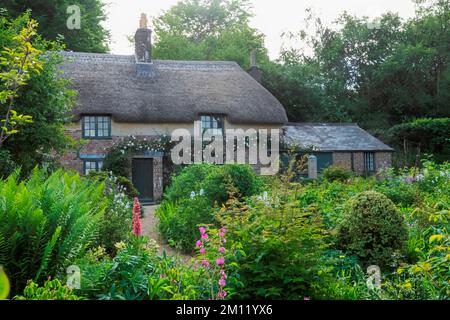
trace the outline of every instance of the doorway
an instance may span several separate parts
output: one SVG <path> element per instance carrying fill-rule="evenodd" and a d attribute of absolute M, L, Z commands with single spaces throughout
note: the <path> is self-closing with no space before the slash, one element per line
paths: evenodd
<path fill-rule="evenodd" d="M 133 158 L 132 161 L 132 181 L 139 193 L 139 200 L 143 202 L 152 202 L 154 199 L 154 194 L 153 171 L 153 159 L 149 158 Z"/>

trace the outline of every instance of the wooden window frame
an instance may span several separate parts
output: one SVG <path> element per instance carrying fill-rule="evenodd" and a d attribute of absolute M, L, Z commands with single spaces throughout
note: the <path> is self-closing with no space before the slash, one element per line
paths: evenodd
<path fill-rule="evenodd" d="M 221 130 L 221 134 L 219 134 L 223 137 L 225 133 L 225 120 L 223 115 L 217 114 L 201 114 L 200 117 L 200 122 L 202 138 L 206 131 L 207 130 Z M 204 124 L 208 123 L 212 125 L 217 122 L 217 128 L 211 127 L 206 128 L 205 129 Z M 211 118 L 207 121 L 204 121 L 206 117 Z M 213 136 L 217 136 L 216 134 L 212 134 Z"/>
<path fill-rule="evenodd" d="M 109 115 L 92 115 L 86 114 L 82 116 L 82 137 L 83 139 L 96 140 L 111 140 L 112 138 L 111 128 L 112 126 L 111 116 Z M 94 123 L 95 129 L 94 127 L 95 135 L 93 136 L 87 135 L 85 134 L 86 128 L 86 118 L 88 117 L 94 117 L 95 119 Z M 99 128 L 99 123 L 102 123 L 98 120 L 102 117 L 106 117 L 107 118 L 107 122 L 103 122 L 103 123 L 107 123 L 108 126 L 107 131 L 108 129 L 107 136 L 100 136 L 99 133 L 100 129 Z M 91 130 L 93 129 L 88 129 Z"/>
<path fill-rule="evenodd" d="M 374 152 L 364 152 L 363 156 L 364 166 L 364 172 L 368 174 L 372 174 L 376 172 L 376 153 Z"/>
<path fill-rule="evenodd" d="M 99 172 L 102 170 L 104 162 L 104 159 L 102 158 L 98 158 L 94 159 L 83 159 L 83 173 L 86 177 L 89 173 L 90 172 L 86 172 L 87 167 L 86 166 L 88 162 L 93 163 L 95 163 L 95 169 L 91 169 L 91 171 Z M 99 167 L 99 163 L 102 163 L 101 167 L 100 165 Z"/>

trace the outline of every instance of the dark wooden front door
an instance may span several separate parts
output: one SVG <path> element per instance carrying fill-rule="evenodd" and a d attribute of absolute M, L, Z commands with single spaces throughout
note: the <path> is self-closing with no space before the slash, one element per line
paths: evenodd
<path fill-rule="evenodd" d="M 153 159 L 142 159 L 136 158 L 132 160 L 132 181 L 139 193 L 139 199 L 145 201 L 153 201 Z"/>

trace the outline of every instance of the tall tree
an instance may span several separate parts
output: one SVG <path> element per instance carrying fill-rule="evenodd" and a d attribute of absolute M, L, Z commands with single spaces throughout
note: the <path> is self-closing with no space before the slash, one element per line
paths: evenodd
<path fill-rule="evenodd" d="M 64 125 L 69 119 L 71 107 L 75 104 L 75 92 L 69 88 L 69 82 L 60 76 L 59 64 L 62 60 L 56 52 L 62 49 L 60 44 L 50 41 L 44 40 L 37 34 L 31 41 L 32 46 L 43 53 L 38 56 L 38 63 L 42 67 L 40 72 L 31 74 L 25 85 L 18 90 L 14 102 L 14 110 L 19 114 L 25 114 L 31 116 L 33 122 L 21 127 L 20 130 L 6 140 L 1 149 L 0 176 L 5 175 L 16 166 L 21 166 L 24 175 L 35 166 L 49 160 L 63 151 L 72 142 L 65 134 Z M 29 24 L 30 16 L 25 14 L 12 21 L 0 15 L 0 51 L 8 47 L 14 47 L 17 35 Z M 3 107 L 0 111 L 0 118 L 4 119 L 6 111 Z M 6 66 L 0 66 L 0 72 L 6 71 Z M 6 85 L 0 79 L 0 88 Z"/>
<path fill-rule="evenodd" d="M 251 7 L 248 0 L 182 0 L 170 9 L 154 19 L 153 22 L 156 39 L 153 53 L 156 58 L 165 59 L 190 60 L 228 60 L 235 61 L 245 68 L 249 67 L 249 54 L 252 49 L 257 50 L 260 59 L 267 60 L 267 54 L 264 44 L 264 36 L 255 29 L 249 26 L 249 20 L 251 16 Z"/>
<path fill-rule="evenodd" d="M 43 37 L 49 40 L 56 40 L 62 35 L 67 49 L 82 52 L 90 52 L 103 53 L 108 51 L 108 47 L 109 33 L 101 24 L 106 18 L 105 14 L 104 3 L 100 0 L 2 0 L 0 7 L 6 9 L 11 18 L 15 18 L 23 14 L 28 10 L 31 10 L 31 15 L 40 25 L 39 32 Z M 69 28 L 67 22 L 75 11 L 68 11 L 68 8 L 75 5 L 80 9 L 80 28 Z"/>
<path fill-rule="evenodd" d="M 41 53 L 38 49 L 34 48 L 31 42 L 35 34 L 36 22 L 32 20 L 12 39 L 12 47 L 4 47 L 0 56 L 0 110 L 2 117 L 0 119 L 0 149 L 4 142 L 11 136 L 18 133 L 19 127 L 27 123 L 32 123 L 32 117 L 28 115 L 18 114 L 15 108 L 15 104 L 16 100 L 19 96 L 19 90 L 26 85 L 32 74 L 42 70 L 42 66 L 39 60 L 39 56 Z"/>
<path fill-rule="evenodd" d="M 385 14 L 375 23 L 366 17 L 355 17 L 345 13 L 338 19 L 333 27 L 323 25 L 318 17 L 310 15 L 308 22 L 312 29 L 293 35 L 305 45 L 303 49 L 295 49 L 289 48 L 283 51 L 276 67 L 272 67 L 273 72 L 265 72 L 265 84 L 284 104 L 292 121 L 350 121 L 357 122 L 369 129 L 382 132 L 396 124 L 420 117 L 448 117 L 450 113 L 450 70 L 449 66 L 450 40 L 450 0 L 418 1 L 419 8 L 415 17 L 404 22 L 398 15 L 390 13 Z"/>

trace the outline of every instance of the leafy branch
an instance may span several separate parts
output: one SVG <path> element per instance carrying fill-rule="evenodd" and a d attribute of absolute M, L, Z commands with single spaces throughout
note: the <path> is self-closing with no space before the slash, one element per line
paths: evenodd
<path fill-rule="evenodd" d="M 39 60 L 41 51 L 33 47 L 31 40 L 37 35 L 36 30 L 38 25 L 36 21 L 30 20 L 25 28 L 24 27 L 18 35 L 13 38 L 16 45 L 14 48 L 5 48 L 1 51 L 0 62 L 0 107 L 6 106 L 6 112 L 4 118 L 0 118 L 0 148 L 2 147 L 5 140 L 10 136 L 19 132 L 19 126 L 32 122 L 32 117 L 28 115 L 18 114 L 14 109 L 14 104 L 15 100 L 19 95 L 20 88 L 26 86 L 28 81 L 33 73 L 40 73 L 42 70 L 42 64 Z"/>

